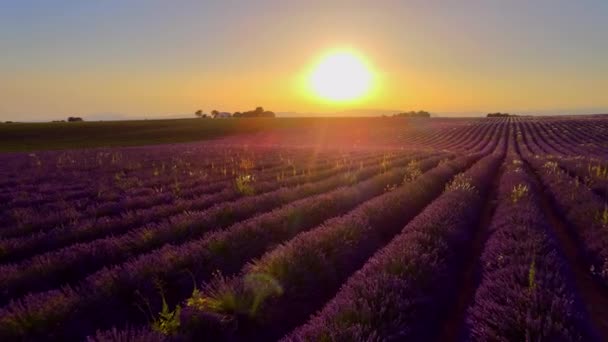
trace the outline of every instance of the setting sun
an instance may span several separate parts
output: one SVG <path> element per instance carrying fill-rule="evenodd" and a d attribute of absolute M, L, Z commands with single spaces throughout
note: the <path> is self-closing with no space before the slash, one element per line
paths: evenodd
<path fill-rule="evenodd" d="M 312 72 L 309 80 L 311 88 L 316 95 L 324 99 L 334 101 L 347 101 L 359 98 L 367 94 L 371 87 L 372 79 L 372 74 L 369 68 L 363 60 L 354 53 L 341 51 L 328 54 L 321 59 Z"/>

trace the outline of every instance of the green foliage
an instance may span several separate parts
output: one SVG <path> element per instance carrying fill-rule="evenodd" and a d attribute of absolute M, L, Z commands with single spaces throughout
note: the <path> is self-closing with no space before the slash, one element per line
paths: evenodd
<path fill-rule="evenodd" d="M 152 327 L 153 330 L 161 333 L 167 335 L 177 332 L 180 326 L 180 320 L 181 306 L 177 305 L 173 311 L 169 310 L 169 308 L 163 295 L 163 303 L 162 310 L 159 315 L 158 319 L 153 322 Z"/>
<path fill-rule="evenodd" d="M 466 191 L 475 192 L 476 190 L 474 186 L 473 184 L 472 186 L 472 181 L 471 177 L 469 177 L 462 173 L 460 173 L 453 178 L 451 182 L 446 185 L 445 191 L 449 191 L 462 190 Z"/>
<path fill-rule="evenodd" d="M 593 176 L 603 179 L 608 179 L 608 166 L 596 165 L 590 165 L 589 168 L 589 173 Z"/>
<path fill-rule="evenodd" d="M 228 285 L 228 280 L 219 272 L 215 272 L 213 275 L 213 281 L 209 283 L 203 292 L 196 291 L 186 302 L 187 306 L 196 308 L 198 310 L 219 313 L 242 312 L 244 311 L 244 306 L 240 300 L 238 295 L 231 286 Z"/>
<path fill-rule="evenodd" d="M 252 175 L 247 174 L 245 175 L 240 175 L 236 177 L 235 181 L 235 185 L 237 192 L 241 194 L 247 196 L 252 195 L 256 192 L 253 186 L 254 178 Z"/>
<path fill-rule="evenodd" d="M 244 171 L 247 172 L 254 168 L 255 166 L 255 162 L 253 159 L 243 158 L 242 158 L 239 163 L 239 168 Z"/>
<path fill-rule="evenodd" d="M 527 185 L 521 184 L 515 185 L 511 192 L 511 199 L 513 203 L 516 203 L 523 198 L 527 196 L 529 189 Z"/>
<path fill-rule="evenodd" d="M 405 183 L 411 182 L 415 180 L 422 175 L 422 171 L 420 167 L 420 163 L 415 160 L 411 160 L 406 167 L 405 173 L 403 181 Z"/>
<path fill-rule="evenodd" d="M 204 291 L 194 293 L 187 301 L 187 305 L 202 311 L 213 312 L 219 314 L 240 314 L 254 317 L 267 299 L 282 295 L 283 289 L 277 280 L 272 276 L 268 274 L 255 272 L 247 274 L 244 278 L 242 283 L 235 283 L 224 277 L 219 272 L 214 274 L 214 279 Z"/>
<path fill-rule="evenodd" d="M 553 161 L 548 161 L 542 166 L 550 173 L 557 173 L 558 171 L 558 166 L 557 162 Z"/>
<path fill-rule="evenodd" d="M 608 228 L 608 204 L 605 204 L 605 206 L 603 210 L 599 216 L 599 220 L 600 222 L 603 226 Z"/>
<path fill-rule="evenodd" d="M 530 266 L 528 274 L 528 286 L 531 291 L 535 290 L 537 285 L 536 283 L 535 274 L 536 274 L 535 257 L 534 257 Z"/>
<path fill-rule="evenodd" d="M 178 304 L 174 310 L 170 310 L 165 297 L 162 285 L 159 281 L 156 285 L 158 288 L 162 301 L 162 307 L 161 312 L 158 313 L 158 318 L 155 318 L 151 325 L 153 330 L 166 335 L 169 335 L 177 332 L 180 326 L 180 322 L 181 306 Z"/>
<path fill-rule="evenodd" d="M 274 279 L 271 275 L 260 273 L 253 273 L 247 275 L 244 280 L 245 287 L 252 296 L 252 300 L 249 312 L 250 316 L 255 316 L 259 308 L 268 297 L 279 296 L 284 292 L 278 281 Z"/>

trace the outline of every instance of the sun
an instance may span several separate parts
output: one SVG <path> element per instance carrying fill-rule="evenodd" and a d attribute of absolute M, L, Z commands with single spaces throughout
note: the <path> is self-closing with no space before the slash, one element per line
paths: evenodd
<path fill-rule="evenodd" d="M 362 97 L 368 93 L 371 87 L 372 81 L 372 73 L 364 61 L 355 53 L 348 51 L 340 51 L 330 53 L 324 56 L 311 72 L 309 80 L 310 86 L 315 94 L 320 97 L 327 100 L 340 102 L 354 100 Z"/>

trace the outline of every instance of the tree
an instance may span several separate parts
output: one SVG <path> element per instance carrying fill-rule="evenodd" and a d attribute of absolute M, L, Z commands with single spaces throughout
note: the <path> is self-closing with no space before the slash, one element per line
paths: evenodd
<path fill-rule="evenodd" d="M 515 114 L 505 113 L 497 112 L 495 113 L 489 113 L 488 112 L 487 117 L 514 117 L 519 116 Z"/>
<path fill-rule="evenodd" d="M 243 112 L 235 112 L 233 115 L 234 118 L 261 118 L 259 117 L 266 118 L 273 118 L 275 117 L 275 113 L 271 111 L 266 111 L 261 107 L 257 107 L 255 108 L 257 109 Z"/>
<path fill-rule="evenodd" d="M 219 111 L 215 110 L 214 109 L 211 113 L 213 118 L 217 118 L 219 114 Z"/>
<path fill-rule="evenodd" d="M 430 114 L 429 112 L 420 110 L 421 111 L 415 112 L 417 111 L 412 111 L 395 114 L 392 116 L 397 117 L 407 117 L 426 118 L 430 118 Z"/>
<path fill-rule="evenodd" d="M 85 121 L 80 117 L 68 117 L 68 122 L 80 122 Z"/>
<path fill-rule="evenodd" d="M 198 118 L 202 118 L 204 114 L 203 114 L 202 110 L 198 109 L 200 110 L 198 110 L 195 112 L 195 116 L 200 117 Z"/>

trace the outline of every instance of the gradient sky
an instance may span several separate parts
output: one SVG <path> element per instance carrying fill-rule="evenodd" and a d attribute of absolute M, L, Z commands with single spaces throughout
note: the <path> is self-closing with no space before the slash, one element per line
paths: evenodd
<path fill-rule="evenodd" d="M 0 120 L 37 120 L 60 119 L 70 115 L 102 117 L 108 113 L 122 113 L 131 117 L 157 117 L 211 110 L 240 111 L 260 105 L 277 112 L 332 112 L 359 108 L 408 110 L 423 109 L 433 112 L 475 113 L 491 111 L 578 113 L 608 111 L 608 0 L 463 1 L 306 1 L 270 0 L 266 1 L 72 0 L 0 0 Z M 376 85 L 371 94 L 364 99 L 350 103 L 334 104 L 322 101 L 305 90 L 304 80 L 313 63 L 326 52 L 337 48 L 350 48 L 363 55 L 376 74 Z"/>

